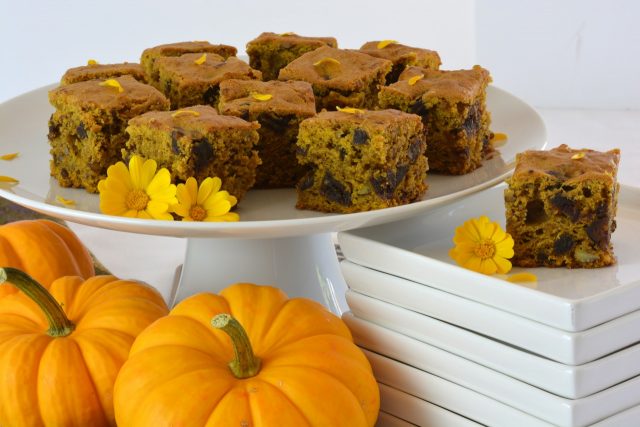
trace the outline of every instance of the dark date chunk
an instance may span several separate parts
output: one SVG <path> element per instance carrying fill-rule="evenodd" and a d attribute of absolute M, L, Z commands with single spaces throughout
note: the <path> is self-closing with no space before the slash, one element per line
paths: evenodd
<path fill-rule="evenodd" d="M 410 113 L 416 114 L 423 117 L 423 120 L 427 118 L 429 112 L 422 100 L 421 98 L 418 98 L 410 105 L 409 110 Z"/>
<path fill-rule="evenodd" d="M 411 163 L 414 163 L 423 152 L 424 154 L 425 146 L 426 146 L 424 138 L 420 137 L 414 137 L 411 141 L 408 150 L 409 159 Z"/>
<path fill-rule="evenodd" d="M 263 114 L 258 120 L 261 125 L 265 128 L 270 129 L 276 133 L 282 134 L 288 129 L 293 116 L 282 116 L 267 114 Z"/>
<path fill-rule="evenodd" d="M 352 140 L 352 144 L 357 146 L 358 145 L 364 145 L 369 143 L 369 136 L 367 132 L 363 129 L 359 128 L 354 131 L 354 132 Z"/>
<path fill-rule="evenodd" d="M 567 233 L 563 233 L 554 243 L 554 253 L 558 255 L 564 254 L 572 250 L 576 243 L 573 239 L 572 236 Z"/>
<path fill-rule="evenodd" d="M 212 106 L 216 107 L 217 102 L 219 93 L 219 87 L 217 86 L 211 86 L 204 92 L 203 97 L 203 99 L 204 103 Z"/>
<path fill-rule="evenodd" d="M 350 190 L 342 183 L 334 178 L 329 172 L 326 172 L 323 178 L 320 188 L 320 193 L 329 200 L 345 206 L 350 206 L 352 203 Z"/>
<path fill-rule="evenodd" d="M 526 206 L 526 218 L 525 220 L 526 224 L 539 224 L 547 220 L 547 215 L 545 209 L 543 200 L 536 199 L 528 202 Z"/>
<path fill-rule="evenodd" d="M 603 249 L 607 249 L 610 241 L 610 233 L 608 225 L 608 217 L 599 217 L 594 221 L 586 227 L 586 232 L 588 236 L 599 248 Z"/>
<path fill-rule="evenodd" d="M 89 136 L 88 135 L 83 122 L 79 122 L 81 123 L 76 127 L 76 133 L 79 139 L 85 139 Z"/>
<path fill-rule="evenodd" d="M 49 130 L 48 134 L 48 138 L 50 139 L 54 139 L 60 136 L 60 125 L 57 123 L 53 121 L 53 115 L 52 115 L 48 123 L 48 130 Z"/>
<path fill-rule="evenodd" d="M 297 185 L 298 190 L 303 191 L 304 191 L 312 187 L 314 183 L 314 179 L 315 171 L 311 170 L 313 171 L 308 172 L 305 176 L 301 178 Z"/>
<path fill-rule="evenodd" d="M 387 171 L 386 176 L 378 177 L 379 178 L 373 177 L 370 181 L 377 195 L 383 199 L 388 200 L 392 198 L 395 191 L 406 175 L 409 169 L 408 165 L 399 165 L 395 172 L 391 170 Z"/>
<path fill-rule="evenodd" d="M 198 172 L 206 168 L 210 164 L 214 157 L 213 147 L 208 139 L 203 138 L 198 140 L 194 140 L 192 143 L 192 155 L 194 156 L 195 166 L 195 170 Z"/>
<path fill-rule="evenodd" d="M 476 136 L 479 130 L 480 124 L 480 111 L 477 103 L 470 107 L 469 112 L 462 125 L 462 129 L 466 132 L 467 137 L 471 137 Z"/>
<path fill-rule="evenodd" d="M 178 155 L 181 154 L 181 150 L 180 146 L 178 142 L 180 138 L 181 138 L 185 135 L 184 130 L 180 128 L 177 128 L 172 131 L 171 136 L 171 149 L 173 153 Z"/>
<path fill-rule="evenodd" d="M 560 212 L 566 216 L 570 219 L 575 222 L 579 218 L 581 209 L 577 202 L 561 195 L 558 194 L 550 199 L 551 204 Z"/>

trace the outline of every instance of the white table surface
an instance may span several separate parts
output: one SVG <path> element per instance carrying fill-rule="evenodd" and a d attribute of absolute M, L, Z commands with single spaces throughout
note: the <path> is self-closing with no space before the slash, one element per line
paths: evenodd
<path fill-rule="evenodd" d="M 113 274 L 121 278 L 142 280 L 156 287 L 168 301 L 176 269 L 183 262 L 186 246 L 186 239 L 162 237 L 119 232 L 75 224 L 69 224 L 84 243 Z M 561 110 L 553 109 L 539 109 L 548 129 L 548 147 L 554 147 L 564 143 L 574 148 L 588 148 L 604 151 L 614 148 L 621 148 L 621 161 L 618 178 L 621 183 L 640 187 L 640 111 Z"/>

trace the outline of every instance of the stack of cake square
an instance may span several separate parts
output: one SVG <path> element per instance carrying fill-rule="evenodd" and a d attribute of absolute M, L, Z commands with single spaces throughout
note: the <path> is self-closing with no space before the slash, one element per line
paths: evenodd
<path fill-rule="evenodd" d="M 346 299 L 351 310 L 343 315 L 358 344 L 365 349 L 381 387 L 381 411 L 416 425 L 566 426 L 636 426 L 640 410 L 640 263 L 635 250 L 635 237 L 640 231 L 640 190 L 622 185 L 619 192 L 615 178 L 618 150 L 598 155 L 586 150 L 572 151 L 562 146 L 546 154 L 571 160 L 543 167 L 529 152 L 522 157 L 508 188 L 503 184 L 408 220 L 338 234 L 338 239 L 345 258 L 340 265 L 349 288 Z M 510 283 L 504 275 L 484 275 L 457 266 L 448 254 L 456 227 L 471 218 L 485 215 L 503 225 L 513 224 L 515 211 L 528 205 L 529 222 L 524 215 L 521 236 L 512 231 L 522 260 L 512 273 L 527 272 L 537 275 L 535 283 Z M 451 423 L 436 424 L 444 409 Z M 530 242 L 524 251 L 518 248 L 524 242 Z M 540 265 L 572 267 L 549 268 Z"/>

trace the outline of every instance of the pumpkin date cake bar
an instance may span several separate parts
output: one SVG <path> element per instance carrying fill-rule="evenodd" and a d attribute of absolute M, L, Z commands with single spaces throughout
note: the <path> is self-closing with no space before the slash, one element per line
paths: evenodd
<path fill-rule="evenodd" d="M 219 177 L 222 182 L 222 188 L 240 200 L 255 182 L 256 170 L 260 160 L 254 146 L 258 143 L 257 123 L 249 122 L 237 117 L 219 115 L 212 106 L 194 106 L 176 111 L 154 111 L 143 114 L 130 120 L 126 131 L 130 137 L 122 154 L 125 160 L 136 154 L 156 161 L 159 168 L 164 167 L 170 171 L 174 181 L 183 182 L 193 176 L 199 182 L 208 177 Z"/>
<path fill-rule="evenodd" d="M 299 164 L 296 158 L 296 141 L 300 122 L 316 114 L 314 97 L 311 85 L 307 82 L 297 81 L 282 82 L 278 81 L 237 80 L 231 79 L 220 83 L 220 100 L 218 108 L 221 114 L 237 116 L 249 121 L 257 121 L 260 125 L 258 132 L 261 137 L 256 148 L 262 161 L 258 167 L 255 188 L 265 188 L 294 187 L 307 170 L 305 166 Z"/>
<path fill-rule="evenodd" d="M 385 40 L 381 41 L 371 41 L 363 44 L 358 51 L 376 57 L 389 60 L 393 62 L 393 67 L 390 73 L 386 77 L 386 84 L 396 83 L 400 75 L 408 66 L 417 66 L 435 70 L 439 69 L 441 62 L 440 56 L 436 51 L 408 46 L 396 42 L 391 40 Z"/>
<path fill-rule="evenodd" d="M 282 81 L 293 80 L 301 80 L 311 83 L 315 95 L 317 112 L 323 109 L 331 111 L 339 107 L 350 107 L 372 109 L 377 106 L 377 93 L 384 84 L 386 75 L 391 71 L 392 62 L 385 59 L 378 58 L 352 50 L 345 50 L 324 46 L 305 54 L 290 63 L 280 71 L 278 79 Z"/>
<path fill-rule="evenodd" d="M 121 151 L 127 140 L 125 130 L 128 120 L 147 111 L 169 109 L 169 102 L 164 95 L 151 86 L 139 82 L 129 75 L 106 80 L 90 80 L 61 86 L 49 92 L 49 101 L 56 108 L 49 121 L 48 139 L 51 147 L 50 152 L 52 156 L 50 163 L 51 175 L 56 178 L 61 186 L 66 187 L 84 188 L 91 192 L 97 192 L 97 183 L 106 176 L 107 167 L 121 160 Z"/>
<path fill-rule="evenodd" d="M 137 80 L 143 83 L 147 82 L 145 73 L 141 65 L 136 63 L 132 63 L 102 64 L 91 62 L 87 65 L 76 67 L 67 70 L 61 79 L 61 85 L 65 85 L 78 82 L 96 79 L 106 79 L 125 75 L 129 75 L 133 77 Z"/>
<path fill-rule="evenodd" d="M 549 267 L 589 268 L 606 266 L 616 263 L 610 236 L 614 230 L 618 188 L 616 177 L 620 154 L 618 149 L 602 152 L 585 149 L 571 149 L 565 144 L 548 151 L 526 151 L 517 155 L 514 174 L 508 181 L 508 187 L 505 191 L 506 228 L 515 241 L 513 265 L 528 267 L 544 266 Z"/>
<path fill-rule="evenodd" d="M 395 110 L 366 110 L 346 109 L 342 111 L 324 112 L 301 122 L 298 138 L 298 159 L 301 164 L 309 165 L 311 169 L 297 186 L 298 197 L 296 206 L 301 209 L 309 209 L 327 212 L 346 213 L 371 210 L 405 204 L 418 200 L 427 189 L 426 181 L 427 160 L 424 155 L 425 141 L 420 117 Z"/>
<path fill-rule="evenodd" d="M 451 71 L 433 70 L 421 67 L 410 67 L 402 73 L 398 82 L 382 88 L 379 94 L 379 103 L 381 108 L 393 108 L 420 115 L 424 123 L 428 141 L 427 154 L 431 171 L 458 175 L 470 172 L 481 166 L 482 162 L 490 150 L 490 114 L 486 108 L 486 88 L 491 79 L 488 71 L 481 67 L 475 66 L 469 70 L 455 70 Z"/>
<path fill-rule="evenodd" d="M 306 53 L 323 46 L 329 46 L 337 49 L 337 42 L 335 38 L 331 37 L 313 37 L 301 36 L 294 33 L 288 33 L 278 34 L 270 32 L 264 32 L 254 39 L 247 43 L 246 49 L 251 67 L 261 71 L 265 81 L 272 80 L 276 80 L 281 69 L 294 60 Z"/>

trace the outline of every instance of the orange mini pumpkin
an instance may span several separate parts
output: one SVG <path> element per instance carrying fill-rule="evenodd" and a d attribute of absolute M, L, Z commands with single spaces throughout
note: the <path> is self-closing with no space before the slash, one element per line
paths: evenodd
<path fill-rule="evenodd" d="M 248 284 L 236 284 L 225 289 L 218 295 L 203 293 L 187 298 L 176 306 L 167 317 L 160 319 L 140 334 L 132 346 L 130 356 L 119 373 L 114 390 L 116 418 L 119 427 L 201 426 L 248 426 L 275 427 L 330 426 L 369 427 L 375 424 L 379 408 L 379 391 L 368 360 L 352 341 L 350 332 L 342 320 L 317 303 L 303 298 L 288 299 L 282 291 L 273 287 Z"/>
<path fill-rule="evenodd" d="M 127 357 L 135 337 L 149 324 L 167 313 L 168 309 L 161 295 L 150 286 L 137 282 L 118 279 L 112 276 L 95 276 L 85 280 L 76 276 L 59 278 L 51 283 L 49 291 L 25 274 L 13 268 L 0 268 L 0 282 L 9 281 L 23 291 L 0 298 L 0 425 L 15 427 L 47 426 L 84 427 L 115 426 L 113 403 L 113 387 L 117 373 Z"/>
<path fill-rule="evenodd" d="M 0 226 L 0 266 L 5 266 L 17 268 L 27 273 L 44 286 L 48 287 L 56 279 L 63 276 L 79 276 L 85 278 L 95 275 L 94 266 L 90 253 L 71 230 L 57 223 L 47 220 L 25 220 L 10 223 Z M 16 289 L 12 286 L 0 286 L 0 297 L 7 294 L 15 293 Z"/>

